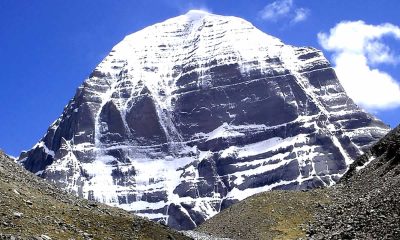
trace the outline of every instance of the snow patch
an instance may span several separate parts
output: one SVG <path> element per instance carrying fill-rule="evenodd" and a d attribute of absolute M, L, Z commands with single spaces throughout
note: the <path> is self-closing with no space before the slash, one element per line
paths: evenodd
<path fill-rule="evenodd" d="M 48 155 L 52 156 L 54 159 L 55 154 L 54 151 L 50 150 L 43 141 L 40 141 L 40 142 L 36 144 L 33 148 L 33 149 L 38 148 L 43 148 L 44 152 Z"/>
<path fill-rule="evenodd" d="M 369 160 L 365 163 L 364 164 L 364 165 L 356 167 L 356 171 L 359 171 L 363 169 L 367 166 L 374 160 L 377 158 L 375 156 L 371 156 L 367 159 Z"/>
<path fill-rule="evenodd" d="M 230 127 L 228 124 L 229 123 L 223 123 L 222 125 L 213 131 L 208 134 L 208 138 L 207 141 L 208 141 L 219 138 L 227 138 L 234 137 L 245 136 L 245 134 L 237 131 L 235 131 L 235 129 Z"/>

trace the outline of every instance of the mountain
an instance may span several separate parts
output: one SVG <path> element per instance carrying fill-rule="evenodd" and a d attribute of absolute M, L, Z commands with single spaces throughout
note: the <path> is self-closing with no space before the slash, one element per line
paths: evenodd
<path fill-rule="evenodd" d="M 196 231 L 214 236 L 236 239 L 250 240 L 257 239 L 388 239 L 400 239 L 400 125 L 374 145 L 351 164 L 348 171 L 336 186 L 320 189 L 314 189 L 310 191 L 277 191 L 261 193 L 250 197 L 224 210 L 199 226 Z"/>
<path fill-rule="evenodd" d="M 316 219 L 309 229 L 309 236 L 315 239 L 400 239 L 400 126 L 398 126 L 363 155 L 352 164 L 349 170 L 340 182 L 337 188 L 332 190 L 334 198 L 333 203 L 326 207 L 324 211 L 318 213 Z"/>
<path fill-rule="evenodd" d="M 55 186 L 36 176 L 22 168 L 6 155 L 0 151 L 0 239 L 35 239 L 39 240 L 58 239 L 179 239 L 190 239 L 161 225 L 130 214 L 120 209 L 78 198 L 60 190 Z"/>
<path fill-rule="evenodd" d="M 95 69 L 79 88 L 58 119 L 51 125 L 43 138 L 30 150 L 21 154 L 19 161 L 26 169 L 81 197 L 106 203 L 169 225 L 177 229 L 191 229 L 230 205 L 251 195 L 264 191 L 282 189 L 307 189 L 334 184 L 345 172 L 354 159 L 388 132 L 389 128 L 381 122 L 359 108 L 345 93 L 330 64 L 319 50 L 308 47 L 294 47 L 262 32 L 245 20 L 235 17 L 215 15 L 200 11 L 190 11 L 184 15 L 164 21 L 125 37 Z"/>

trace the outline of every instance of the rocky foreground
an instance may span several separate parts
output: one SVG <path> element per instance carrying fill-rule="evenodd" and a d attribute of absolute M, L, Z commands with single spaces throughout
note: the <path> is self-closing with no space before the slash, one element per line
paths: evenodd
<path fill-rule="evenodd" d="M 308 231 L 310 238 L 315 239 L 400 239 L 400 128 L 398 127 L 376 144 L 364 155 L 355 162 L 336 189 L 331 190 L 334 197 L 332 204 L 328 205 L 323 211 L 319 211 L 314 222 Z M 363 169 L 364 164 L 370 160 L 370 164 Z"/>
<path fill-rule="evenodd" d="M 35 239 L 39 240 L 60 239 L 171 239 L 190 239 L 164 226 L 135 216 L 122 210 L 71 196 L 25 170 L 4 154 L 0 152 L 0 239 Z"/>
<path fill-rule="evenodd" d="M 228 237 L 232 239 L 400 239 L 400 127 L 398 127 L 376 144 L 368 151 L 354 162 L 339 184 L 334 187 L 304 192 L 295 191 L 291 192 L 285 191 L 267 192 L 250 197 L 239 203 L 234 205 L 202 224 L 196 231 L 212 234 L 221 237 Z"/>
<path fill-rule="evenodd" d="M 244 239 L 248 240 L 265 239 L 297 239 L 306 237 L 306 224 L 313 219 L 314 214 L 318 211 L 325 205 L 331 202 L 332 198 L 326 189 L 304 192 L 298 191 L 275 191 L 258 194 L 234 205 L 215 216 L 198 227 L 196 231 L 207 233 L 211 234 L 216 237 L 224 237 L 232 239 Z"/>

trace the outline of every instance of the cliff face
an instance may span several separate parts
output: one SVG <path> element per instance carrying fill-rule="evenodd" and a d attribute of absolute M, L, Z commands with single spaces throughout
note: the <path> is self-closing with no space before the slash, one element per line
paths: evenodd
<path fill-rule="evenodd" d="M 313 48 L 302 48 L 286 45 L 279 40 L 260 31 L 243 19 L 210 14 L 198 11 L 191 11 L 186 14 L 146 28 L 127 37 L 113 48 L 111 52 L 98 66 L 79 88 L 75 96 L 65 108 L 63 114 L 49 128 L 42 140 L 26 153 L 21 154 L 20 161 L 25 168 L 80 196 L 122 208 L 181 229 L 190 229 L 237 201 L 256 193 L 276 189 L 302 189 L 334 184 L 343 175 L 350 163 L 368 147 L 388 132 L 388 127 L 356 106 L 343 90 L 332 68 L 321 52 Z"/>
<path fill-rule="evenodd" d="M 400 125 L 380 140 L 352 163 L 346 173 L 336 185 L 332 187 L 307 191 L 273 191 L 257 194 L 235 204 L 200 225 L 196 230 L 214 236 L 236 239 L 250 240 L 257 239 L 388 239 L 400 239 Z"/>

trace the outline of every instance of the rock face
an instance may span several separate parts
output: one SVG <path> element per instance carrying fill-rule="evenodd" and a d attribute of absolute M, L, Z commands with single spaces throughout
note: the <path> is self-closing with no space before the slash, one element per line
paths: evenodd
<path fill-rule="evenodd" d="M 348 171 L 336 187 L 330 189 L 331 193 L 336 199 L 322 211 L 316 215 L 316 219 L 309 227 L 308 231 L 309 235 L 309 239 L 400 239 L 400 126 L 398 126 L 354 162 L 350 167 Z"/>
<path fill-rule="evenodd" d="M 43 139 L 28 152 L 21 154 L 20 163 L 29 170 L 80 196 L 122 208 L 140 215 L 163 222 L 177 229 L 191 229 L 233 203 L 258 192 L 279 189 L 305 189 L 334 184 L 346 171 L 350 163 L 368 147 L 388 132 L 388 126 L 359 109 L 345 93 L 328 61 L 317 49 L 306 47 L 301 48 L 286 45 L 279 40 L 262 32 L 243 19 L 210 14 L 199 11 L 191 11 L 186 14 L 146 28 L 127 37 L 117 45 L 84 82 L 59 118 L 51 125 Z"/>

